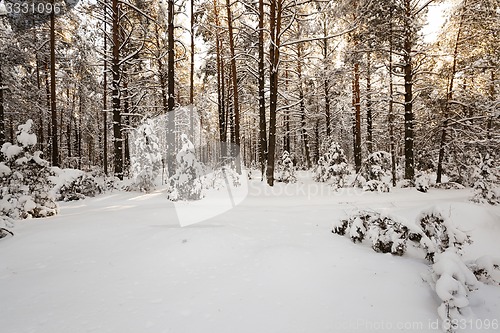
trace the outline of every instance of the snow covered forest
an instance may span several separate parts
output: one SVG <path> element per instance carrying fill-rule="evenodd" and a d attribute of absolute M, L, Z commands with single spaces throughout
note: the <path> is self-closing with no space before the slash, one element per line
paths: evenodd
<path fill-rule="evenodd" d="M 2 332 L 367 332 L 376 331 L 469 332 L 498 330 L 500 317 L 500 0 L 479 0 L 0 0 L 0 295 Z"/>

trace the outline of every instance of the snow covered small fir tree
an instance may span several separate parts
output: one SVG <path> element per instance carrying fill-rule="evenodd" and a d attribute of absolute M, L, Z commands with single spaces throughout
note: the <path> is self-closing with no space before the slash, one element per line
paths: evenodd
<path fill-rule="evenodd" d="M 344 187 L 345 177 L 349 172 L 348 169 L 347 160 L 343 150 L 338 143 L 327 141 L 323 144 L 323 150 L 325 153 L 319 158 L 318 163 L 314 177 L 316 182 L 331 182 L 333 187 Z"/>
<path fill-rule="evenodd" d="M 391 154 L 387 152 L 383 151 L 379 151 L 373 153 L 368 156 L 363 165 L 363 168 L 361 173 L 364 179 L 367 181 L 363 188 L 366 191 L 370 191 L 389 192 L 390 188 L 388 184 L 390 184 L 391 180 Z"/>
<path fill-rule="evenodd" d="M 498 167 L 495 167 L 494 160 L 488 153 L 481 160 L 479 166 L 476 170 L 475 175 L 476 180 L 474 184 L 474 195 L 470 200 L 477 203 L 487 203 L 493 205 L 500 204 L 500 184 L 498 184 Z"/>
<path fill-rule="evenodd" d="M 155 180 L 158 176 L 162 167 L 162 159 L 160 151 L 159 140 L 154 130 L 154 125 L 153 121 L 148 119 L 148 120 L 137 128 L 134 134 L 135 139 L 132 144 L 131 168 L 132 174 L 134 177 L 134 182 L 128 189 L 146 192 L 152 191 L 155 187 Z"/>
<path fill-rule="evenodd" d="M 200 200 L 203 196 L 203 183 L 201 178 L 204 174 L 204 169 L 202 164 L 197 159 L 194 152 L 194 146 L 185 134 L 181 134 L 182 149 L 176 154 L 177 166 L 176 172 L 169 180 L 169 187 L 168 198 L 173 201 L 184 200 Z"/>
<path fill-rule="evenodd" d="M 46 217 L 54 215 L 59 211 L 51 192 L 52 185 L 48 178 L 53 175 L 48 162 L 41 158 L 41 152 L 32 150 L 37 141 L 36 135 L 32 133 L 33 120 L 29 120 L 24 124 L 19 126 L 17 134 L 17 144 L 6 143 L 0 148 L 5 161 L 0 163 L 0 182 L 1 186 L 0 195 L 0 217 L 4 223 L 8 223 L 18 219 Z"/>
<path fill-rule="evenodd" d="M 282 155 L 280 166 L 279 175 L 277 180 L 286 183 L 295 183 L 297 180 L 295 174 L 294 165 L 289 153 L 285 150 Z"/>

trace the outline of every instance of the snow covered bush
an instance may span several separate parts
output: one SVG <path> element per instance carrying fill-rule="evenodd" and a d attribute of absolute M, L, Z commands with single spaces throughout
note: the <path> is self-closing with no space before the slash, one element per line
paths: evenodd
<path fill-rule="evenodd" d="M 377 252 L 388 253 L 401 256 L 406 252 L 406 243 L 410 233 L 409 229 L 404 225 L 387 216 L 385 216 L 377 212 L 369 211 L 357 211 L 349 216 L 347 219 L 343 219 L 334 225 L 332 232 L 341 235 L 348 235 L 354 243 L 361 242 L 365 239 L 370 240 L 372 248 Z"/>
<path fill-rule="evenodd" d="M 219 165 L 214 168 L 211 172 L 203 172 L 207 174 L 202 178 L 203 182 L 203 189 L 214 189 L 219 190 L 228 186 L 237 187 L 241 185 L 241 175 L 239 175 L 233 167 L 229 164 L 230 165 Z"/>
<path fill-rule="evenodd" d="M 291 157 L 290 159 L 290 154 L 286 151 L 284 151 L 281 158 L 281 162 L 279 168 L 279 175 L 277 178 L 278 181 L 286 183 L 295 183 L 297 180 L 295 174 L 294 167 Z"/>
<path fill-rule="evenodd" d="M 498 167 L 495 167 L 493 158 L 487 153 L 483 159 L 481 156 L 481 160 L 479 166 L 476 170 L 475 175 L 476 180 L 474 184 L 474 195 L 470 200 L 477 203 L 487 203 L 493 205 L 500 204 L 500 186 L 498 183 L 498 176 L 497 178 L 498 171 Z"/>
<path fill-rule="evenodd" d="M 326 142 L 324 145 L 324 149 L 325 153 L 319 158 L 314 177 L 315 181 L 320 182 L 331 182 L 332 186 L 339 187 L 343 187 L 345 182 L 345 176 L 349 174 L 347 160 L 343 150 L 337 142 Z"/>
<path fill-rule="evenodd" d="M 32 133 L 33 120 L 28 120 L 25 124 L 18 126 L 17 139 L 17 144 L 6 143 L 0 148 L 5 161 L 0 163 L 0 183 L 1 187 L 0 194 L 0 217 L 4 224 L 11 224 L 13 220 L 29 218 L 37 218 L 55 215 L 58 211 L 58 207 L 53 197 L 49 194 L 52 186 L 48 178 L 53 175 L 48 162 L 41 158 L 41 152 L 32 150 L 36 142 L 36 135 Z"/>
<path fill-rule="evenodd" d="M 194 146 L 185 134 L 181 134 L 182 149 L 176 154 L 177 166 L 176 172 L 169 180 L 169 187 L 168 198 L 173 201 L 184 200 L 200 200 L 203 196 L 203 183 L 201 178 L 204 174 L 204 170 L 202 164 L 197 159 L 194 152 Z"/>
<path fill-rule="evenodd" d="M 356 211 L 345 219 L 340 220 L 334 224 L 332 232 L 341 235 L 346 235 L 350 237 L 353 242 L 362 242 L 366 239 L 370 240 L 372 247 L 376 252 L 391 253 L 397 255 L 403 255 L 406 250 L 408 240 L 416 247 L 424 250 L 426 259 L 433 263 L 436 253 L 441 253 L 451 248 L 458 252 L 464 244 L 470 243 L 469 236 L 459 230 L 436 209 L 431 209 L 421 213 L 417 218 L 417 225 L 407 223 L 403 223 L 394 218 L 375 211 Z"/>
<path fill-rule="evenodd" d="M 390 190 L 389 184 L 391 180 L 391 154 L 387 152 L 383 151 L 378 151 L 370 154 L 364 162 L 361 173 L 362 177 L 366 182 L 363 187 L 363 191 L 368 191 L 389 192 Z"/>
<path fill-rule="evenodd" d="M 364 192 L 365 191 L 369 191 L 374 192 L 376 191 L 379 192 L 389 192 L 390 190 L 390 188 L 388 184 L 382 181 L 376 180 L 368 180 L 363 187 Z"/>
<path fill-rule="evenodd" d="M 371 180 L 375 180 L 382 181 L 386 179 L 390 182 L 391 176 L 391 154 L 387 152 L 383 151 L 379 151 L 373 153 L 368 156 L 364 162 L 362 174 L 367 181 Z"/>
<path fill-rule="evenodd" d="M 479 281 L 488 284 L 496 285 L 500 285 L 500 258 L 495 258 L 487 255 L 481 257 L 477 259 L 466 263 L 468 267 L 473 273 Z"/>
<path fill-rule="evenodd" d="M 57 201 L 71 201 L 84 199 L 87 197 L 93 197 L 104 192 L 105 190 L 104 185 L 98 182 L 92 174 L 76 169 L 67 169 L 51 168 L 57 176 L 50 177 L 50 179 L 55 185 L 52 190 Z"/>
<path fill-rule="evenodd" d="M 425 174 L 419 174 L 415 179 L 415 188 L 419 191 L 425 193 L 427 192 L 430 186 L 430 180 L 429 175 Z"/>
<path fill-rule="evenodd" d="M 467 320 L 472 318 L 472 312 L 469 306 L 469 301 L 468 297 L 471 291 L 476 290 L 478 281 L 472 272 L 466 266 L 459 255 L 452 249 L 447 249 L 446 251 L 437 255 L 434 263 L 431 268 L 432 272 L 428 281 L 442 303 L 438 308 L 438 314 L 442 321 L 442 327 L 444 332 L 454 332 L 457 325 L 461 320 Z"/>
<path fill-rule="evenodd" d="M 443 214 L 438 210 L 434 208 L 422 212 L 417 218 L 417 225 L 422 229 L 421 237 L 418 241 L 420 246 L 426 251 L 426 257 L 429 261 L 434 262 L 435 253 L 441 253 L 449 248 L 453 248 L 457 251 L 461 250 L 463 245 L 471 243 L 469 236 L 455 227 L 448 218 L 445 218 Z"/>
<path fill-rule="evenodd" d="M 14 234 L 10 231 L 7 229 L 2 227 L 1 229 L 0 227 L 0 239 L 8 236 L 9 235 L 13 236 Z"/>
<path fill-rule="evenodd" d="M 149 192 L 155 189 L 155 180 L 158 176 L 162 168 L 162 158 L 160 150 L 159 139 L 155 132 L 152 120 L 148 120 L 137 128 L 133 133 L 131 143 L 131 172 L 134 179 L 134 183 L 126 188 L 129 190 L 135 190 L 145 192 Z"/>
<path fill-rule="evenodd" d="M 450 181 L 447 182 L 439 183 L 438 183 L 434 185 L 435 188 L 440 189 L 447 189 L 445 190 L 454 189 L 462 189 L 466 188 L 462 185 L 458 183 Z"/>

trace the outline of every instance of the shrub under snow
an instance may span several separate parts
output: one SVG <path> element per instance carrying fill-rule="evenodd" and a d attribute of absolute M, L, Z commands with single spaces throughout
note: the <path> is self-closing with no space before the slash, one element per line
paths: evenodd
<path fill-rule="evenodd" d="M 152 120 L 148 120 L 138 127 L 133 133 L 133 140 L 131 146 L 131 172 L 134 178 L 133 184 L 126 189 L 131 190 L 135 190 L 145 192 L 149 192 L 155 189 L 155 180 L 158 176 L 162 167 L 162 159 L 160 151 L 159 139 L 155 133 L 154 128 L 154 124 Z"/>
<path fill-rule="evenodd" d="M 17 134 L 17 144 L 5 143 L 0 150 L 4 158 L 4 162 L 0 162 L 0 220 L 5 226 L 10 227 L 13 221 L 18 219 L 46 217 L 54 215 L 59 211 L 53 197 L 49 194 L 52 186 L 48 178 L 53 174 L 47 161 L 41 158 L 41 151 L 33 151 L 33 148 L 36 143 L 36 135 L 32 133 L 33 120 L 29 120 L 24 124 L 19 126 Z"/>
<path fill-rule="evenodd" d="M 342 235 L 348 235 L 353 242 L 361 242 L 365 239 L 369 240 L 373 249 L 377 252 L 387 253 L 391 253 L 395 255 L 403 255 L 406 250 L 406 244 L 410 234 L 410 229 L 406 226 L 390 217 L 374 211 L 357 211 L 346 219 L 340 220 L 334 227 L 332 232 Z"/>
<path fill-rule="evenodd" d="M 99 183 L 93 175 L 77 169 L 66 169 L 52 168 L 56 175 L 55 177 L 50 177 L 51 181 L 55 184 L 53 190 L 52 190 L 57 201 L 71 201 L 84 199 L 87 197 L 93 197 L 104 192 L 105 190 L 104 185 Z"/>
<path fill-rule="evenodd" d="M 370 154 L 364 162 L 361 174 L 363 178 L 367 181 L 364 185 L 363 188 L 364 191 L 368 191 L 389 192 L 390 188 L 388 184 L 390 183 L 391 179 L 391 154 L 387 152 L 383 151 L 378 151 Z"/>
<path fill-rule="evenodd" d="M 438 308 L 438 314 L 443 322 L 443 330 L 450 333 L 455 331 L 454 326 L 462 320 L 466 320 L 472 318 L 472 312 L 469 306 L 469 301 L 468 297 L 470 292 L 477 289 L 477 279 L 464 263 L 461 258 L 454 250 L 450 248 L 436 256 L 435 262 L 431 268 L 432 271 L 428 280 L 429 283 L 441 301 L 442 302 Z"/>
<path fill-rule="evenodd" d="M 348 235 L 353 242 L 362 242 L 366 239 L 370 240 L 373 249 L 378 252 L 390 252 L 394 254 L 401 255 L 406 251 L 407 242 L 412 241 L 415 247 L 425 250 L 425 258 L 432 262 L 436 253 L 441 253 L 450 248 L 454 248 L 457 252 L 465 244 L 470 242 L 469 237 L 458 229 L 436 209 L 431 209 L 421 213 L 417 218 L 417 225 L 413 225 L 399 221 L 392 217 L 386 216 L 378 212 L 372 211 L 356 211 L 345 219 L 339 220 L 334 226 L 332 232 L 341 235 Z"/>
<path fill-rule="evenodd" d="M 337 142 L 326 142 L 327 147 L 323 149 L 326 151 L 319 159 L 314 178 L 318 182 L 331 182 L 332 186 L 339 187 L 343 187 L 345 182 L 345 176 L 349 174 L 347 160 L 343 150 Z"/>
<path fill-rule="evenodd" d="M 358 211 L 348 217 L 337 222 L 334 226 L 332 232 L 342 235 L 348 235 L 353 242 L 361 242 L 365 240 L 369 240 L 373 249 L 378 252 L 400 255 L 404 254 L 409 244 L 414 244 L 414 247 L 426 249 L 426 258 L 434 263 L 430 266 L 430 273 L 426 279 L 441 301 L 437 312 L 443 323 L 443 330 L 450 333 L 455 331 L 455 324 L 462 320 L 471 318 L 472 313 L 469 307 L 469 293 L 477 288 L 478 278 L 483 279 L 488 282 L 498 283 L 496 277 L 499 270 L 500 260 L 494 260 L 489 257 L 483 257 L 469 264 L 469 268 L 462 260 L 459 251 L 464 243 L 470 243 L 469 236 L 455 228 L 437 209 L 431 209 L 421 213 L 417 218 L 417 225 L 405 224 L 397 221 L 393 218 L 374 211 Z"/>
<path fill-rule="evenodd" d="M 293 162 L 291 158 L 290 159 L 290 154 L 286 151 L 284 151 L 282 155 L 281 160 L 280 166 L 279 175 L 277 179 L 278 181 L 286 183 L 295 183 L 297 180 L 295 174 Z"/>
<path fill-rule="evenodd" d="M 487 203 L 493 205 L 500 204 L 500 186 L 498 183 L 497 173 L 498 173 L 497 169 L 494 165 L 494 161 L 492 157 L 488 154 L 483 158 L 481 160 L 479 167 L 476 171 L 475 178 L 477 179 L 474 184 L 474 195 L 470 200 L 477 203 Z"/>
<path fill-rule="evenodd" d="M 194 146 L 185 134 L 181 135 L 182 146 L 181 150 L 176 154 L 177 166 L 176 172 L 169 180 L 170 190 L 169 188 L 168 198 L 173 201 L 184 200 L 200 200 L 203 196 L 203 183 L 201 178 L 204 174 L 203 166 L 197 159 L 194 152 Z"/>

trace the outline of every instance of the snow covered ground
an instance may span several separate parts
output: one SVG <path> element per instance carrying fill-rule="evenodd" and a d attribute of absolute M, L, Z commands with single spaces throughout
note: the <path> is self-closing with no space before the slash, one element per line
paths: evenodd
<path fill-rule="evenodd" d="M 464 248 L 464 259 L 473 259 L 486 254 L 500 257 L 500 208 L 476 205 L 468 202 L 470 190 L 432 190 L 423 194 L 413 189 L 395 189 L 388 193 L 362 193 L 349 188 L 334 192 L 324 185 L 308 181 L 292 185 L 277 184 L 273 190 L 256 180 L 250 180 L 248 197 L 237 207 L 200 223 L 180 227 L 174 206 L 162 191 L 149 194 L 117 192 L 86 200 L 61 204 L 61 213 L 56 217 L 18 222 L 14 231 L 16 236 L 0 240 L 0 332 L 5 333 L 41 332 L 46 333 L 112 332 L 123 333 L 170 332 L 177 333 L 218 332 L 279 333 L 362 332 L 439 332 L 436 309 L 441 302 L 421 276 L 429 267 L 424 259 L 408 255 L 401 257 L 376 253 L 366 245 L 353 244 L 349 239 L 331 233 L 332 222 L 358 207 L 389 211 L 411 221 L 424 209 L 434 205 L 450 215 L 455 224 L 470 235 L 474 243 Z M 479 290 L 472 293 L 471 306 L 479 322 L 500 320 L 500 286 L 481 285 Z M 467 331 L 478 331 L 476 327 Z"/>

